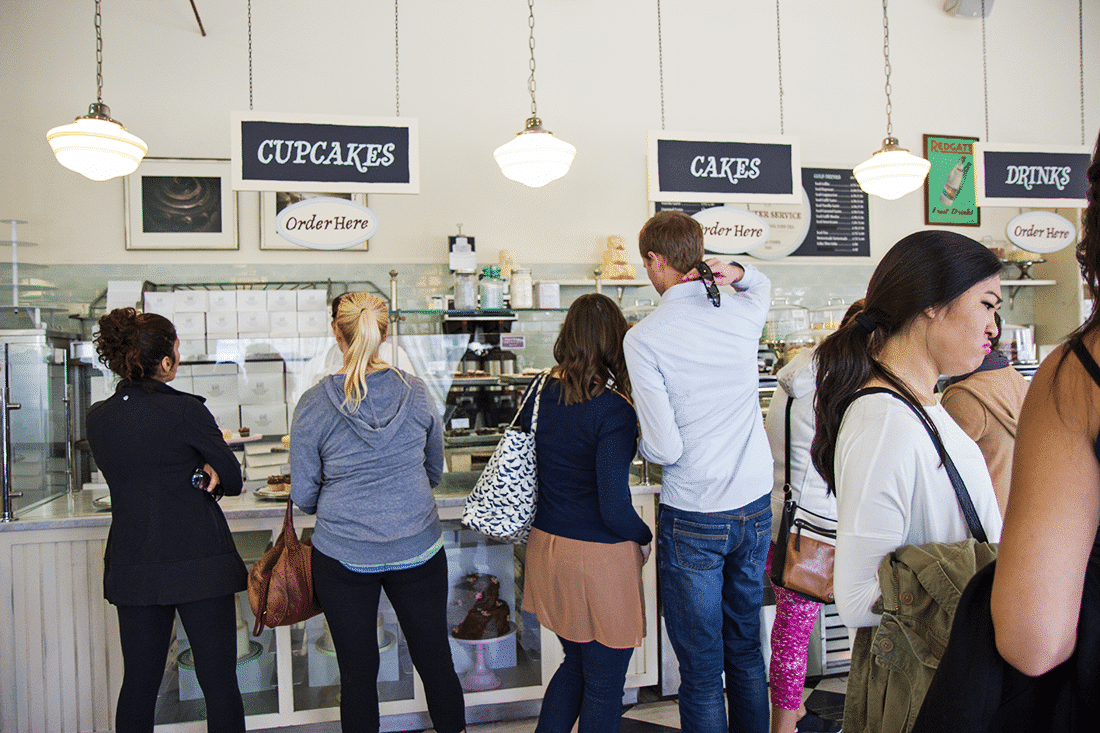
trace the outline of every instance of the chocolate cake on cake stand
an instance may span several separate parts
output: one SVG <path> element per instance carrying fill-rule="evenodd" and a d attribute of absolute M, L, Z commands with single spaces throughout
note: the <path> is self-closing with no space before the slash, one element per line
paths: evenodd
<path fill-rule="evenodd" d="M 472 668 L 460 677 L 463 690 L 470 691 L 484 691 L 496 689 L 502 685 L 501 681 L 487 665 L 485 659 L 487 645 L 500 643 L 505 640 L 514 640 L 516 632 L 516 625 L 509 621 L 509 631 L 503 635 L 495 638 L 483 639 L 465 639 L 452 635 L 452 639 L 459 644 L 472 646 L 474 661 Z"/>
<path fill-rule="evenodd" d="M 486 663 L 486 646 L 508 641 L 514 645 L 516 625 L 509 620 L 510 606 L 499 597 L 500 587 L 499 579 L 494 574 L 470 573 L 463 577 L 456 587 L 456 595 L 466 596 L 465 603 L 459 600 L 460 605 L 470 607 L 463 621 L 452 629 L 451 638 L 459 644 L 471 646 L 474 658 L 472 668 L 461 677 L 462 687 L 468 691 L 484 691 L 498 688 L 502 684 Z"/>

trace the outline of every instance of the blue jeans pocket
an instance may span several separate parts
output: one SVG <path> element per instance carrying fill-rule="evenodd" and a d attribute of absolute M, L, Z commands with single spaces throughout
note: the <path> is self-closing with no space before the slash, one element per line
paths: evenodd
<path fill-rule="evenodd" d="M 709 570 L 722 564 L 728 540 L 729 530 L 728 525 L 719 525 L 696 523 L 677 518 L 673 525 L 673 540 L 677 565 L 686 569 L 697 570 Z"/>
<path fill-rule="evenodd" d="M 751 553 L 750 558 L 754 565 L 762 565 L 766 563 L 767 555 L 771 540 L 771 532 L 772 520 L 769 511 L 769 516 L 765 518 L 758 518 L 753 524 L 753 530 L 755 538 L 755 544 Z"/>

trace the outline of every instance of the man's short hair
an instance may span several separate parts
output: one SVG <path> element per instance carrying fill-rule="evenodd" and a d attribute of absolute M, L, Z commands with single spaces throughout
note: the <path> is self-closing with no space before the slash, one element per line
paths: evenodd
<path fill-rule="evenodd" d="M 688 272 L 699 262 L 703 260 L 704 251 L 703 232 L 699 222 L 681 211 L 665 210 L 658 213 L 648 220 L 639 233 L 639 250 L 644 261 L 650 252 L 662 255 L 671 267 L 682 274 Z"/>

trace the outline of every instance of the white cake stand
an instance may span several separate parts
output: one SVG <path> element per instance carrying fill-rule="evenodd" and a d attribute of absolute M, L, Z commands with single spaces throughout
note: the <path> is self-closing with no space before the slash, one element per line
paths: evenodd
<path fill-rule="evenodd" d="M 452 636 L 453 640 L 460 644 L 472 646 L 474 657 L 474 666 L 461 677 L 462 688 L 467 691 L 485 691 L 495 689 L 501 686 L 501 681 L 485 663 L 485 649 L 487 645 L 498 643 L 506 639 L 514 639 L 517 627 L 514 622 L 509 622 L 509 631 L 504 635 L 489 639 L 463 639 Z"/>

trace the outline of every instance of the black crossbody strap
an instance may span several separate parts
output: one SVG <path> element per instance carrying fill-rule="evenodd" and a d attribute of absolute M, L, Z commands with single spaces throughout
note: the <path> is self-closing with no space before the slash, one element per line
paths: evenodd
<path fill-rule="evenodd" d="M 792 500 L 791 477 L 791 414 L 794 398 L 789 395 L 785 406 L 785 474 L 784 495 L 786 500 Z"/>
<path fill-rule="evenodd" d="M 944 464 L 958 500 L 961 509 L 972 537 L 980 542 L 987 542 L 988 539 L 962 478 L 945 448 L 943 454 Z M 937 443 L 934 430 L 927 415 L 897 392 L 883 387 L 871 387 L 859 390 L 852 397 L 848 404 L 860 397 L 868 394 L 883 393 L 891 395 L 907 406 L 918 416 L 933 442 Z"/>
<path fill-rule="evenodd" d="M 1077 339 L 1073 343 L 1071 348 L 1096 383 L 1100 386 L 1100 367 L 1085 346 L 1081 340 Z"/>

